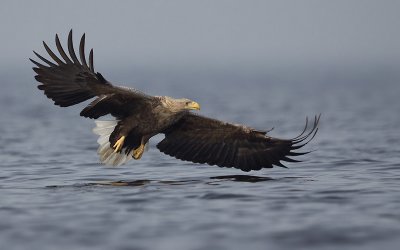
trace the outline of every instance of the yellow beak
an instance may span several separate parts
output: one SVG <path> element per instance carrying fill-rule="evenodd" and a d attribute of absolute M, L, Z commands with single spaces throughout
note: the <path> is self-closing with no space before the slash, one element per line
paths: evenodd
<path fill-rule="evenodd" d="M 188 109 L 193 110 L 200 110 L 200 105 L 196 102 L 190 102 L 187 106 Z"/>

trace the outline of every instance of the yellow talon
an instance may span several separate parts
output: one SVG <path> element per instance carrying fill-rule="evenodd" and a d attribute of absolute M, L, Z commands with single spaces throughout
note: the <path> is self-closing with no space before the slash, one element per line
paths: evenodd
<path fill-rule="evenodd" d="M 120 136 L 122 137 L 118 140 L 117 141 L 114 145 L 113 148 L 115 149 L 114 151 L 115 153 L 120 151 L 122 148 L 124 143 L 125 137 L 126 136 Z"/>
<path fill-rule="evenodd" d="M 144 151 L 145 145 L 143 144 L 141 144 L 138 148 L 133 150 L 132 157 L 136 160 L 140 159 L 142 156 Z"/>

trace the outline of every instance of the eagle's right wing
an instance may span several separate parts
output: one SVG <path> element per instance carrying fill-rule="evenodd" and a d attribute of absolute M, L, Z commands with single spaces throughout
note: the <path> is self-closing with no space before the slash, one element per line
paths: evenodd
<path fill-rule="evenodd" d="M 79 60 L 74 50 L 71 30 L 68 36 L 68 47 L 69 57 L 62 47 L 57 34 L 55 40 L 57 49 L 62 58 L 58 57 L 43 41 L 44 46 L 49 56 L 55 61 L 51 61 L 34 52 L 37 57 L 43 61 L 46 65 L 30 59 L 36 66 L 32 69 L 38 74 L 34 78 L 41 83 L 38 88 L 43 91 L 46 96 L 54 101 L 55 105 L 65 107 L 74 105 L 92 98 L 98 95 L 98 98 L 88 105 L 81 113 L 82 116 L 93 118 L 97 118 L 107 114 L 111 114 L 116 117 L 120 118 L 125 116 L 135 108 L 132 106 L 141 106 L 149 103 L 154 98 L 134 89 L 114 86 L 109 82 L 99 73 L 94 71 L 93 60 L 93 48 L 89 53 L 89 65 L 86 60 L 84 51 L 85 41 L 85 34 L 81 37 L 79 49 Z"/>

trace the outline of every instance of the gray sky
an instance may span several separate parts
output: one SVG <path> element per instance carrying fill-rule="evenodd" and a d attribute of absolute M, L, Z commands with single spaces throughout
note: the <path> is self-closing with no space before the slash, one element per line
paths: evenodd
<path fill-rule="evenodd" d="M 31 1 L 2 0 L 0 11 L 1 51 L 0 65 L 2 68 L 26 66 L 28 57 L 32 57 L 32 50 L 44 52 L 40 41 L 44 40 L 53 46 L 55 32 L 65 39 L 70 28 L 74 29 L 76 42 L 84 31 L 87 36 L 87 48 L 93 47 L 95 52 L 95 61 L 97 65 L 107 65 L 128 69 L 132 65 L 143 67 L 182 67 L 186 66 L 235 67 L 263 67 L 267 65 L 294 67 L 321 65 L 353 64 L 383 64 L 400 65 L 400 1 L 392 0 L 356 0 L 264 1 L 234 1 L 222 0 L 192 1 L 186 0 L 170 1 Z"/>

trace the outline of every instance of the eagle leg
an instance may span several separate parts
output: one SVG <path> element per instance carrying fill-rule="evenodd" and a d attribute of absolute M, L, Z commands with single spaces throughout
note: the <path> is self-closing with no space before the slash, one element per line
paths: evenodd
<path fill-rule="evenodd" d="M 145 144 L 143 139 L 142 138 L 140 146 L 138 148 L 134 149 L 132 153 L 132 157 L 136 160 L 139 160 L 142 156 L 144 152 L 145 148 Z"/>
<path fill-rule="evenodd" d="M 116 152 L 120 152 L 123 146 L 125 140 L 125 136 L 121 136 L 114 145 L 113 147 L 114 149 L 115 154 Z"/>

